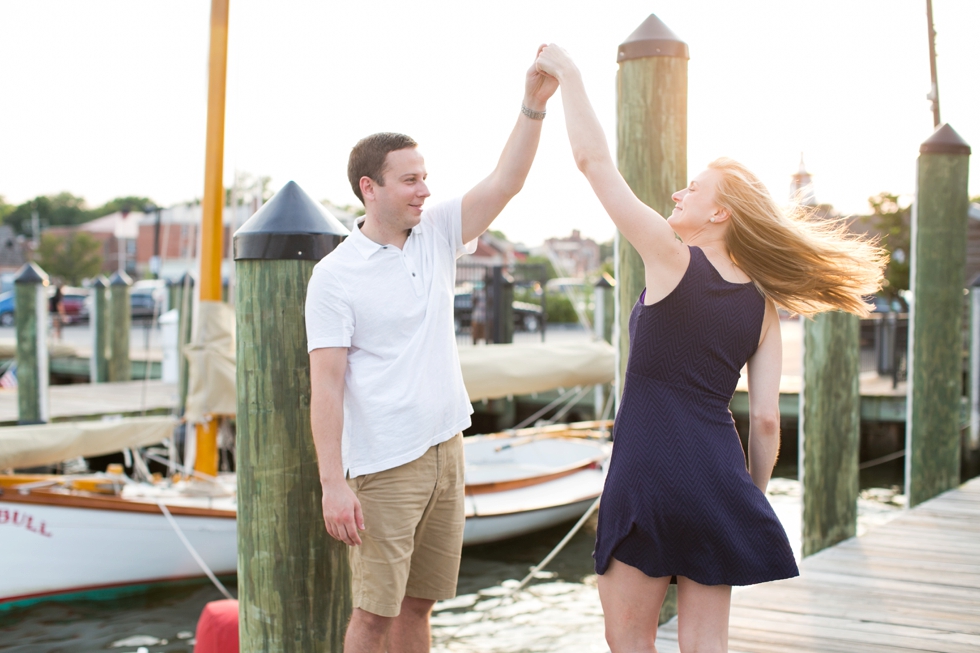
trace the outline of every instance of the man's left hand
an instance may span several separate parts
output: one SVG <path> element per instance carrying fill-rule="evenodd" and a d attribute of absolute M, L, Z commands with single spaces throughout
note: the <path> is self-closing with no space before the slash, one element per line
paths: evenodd
<path fill-rule="evenodd" d="M 526 77 L 525 102 L 526 107 L 533 111 L 543 111 L 549 98 L 554 94 L 558 87 L 558 80 L 551 76 L 539 70 L 536 61 L 528 70 Z M 538 50 L 536 56 L 540 54 L 546 45 L 541 45 Z"/>

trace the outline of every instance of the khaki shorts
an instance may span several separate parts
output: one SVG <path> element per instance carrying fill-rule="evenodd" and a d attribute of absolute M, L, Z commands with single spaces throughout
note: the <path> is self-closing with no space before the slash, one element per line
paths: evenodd
<path fill-rule="evenodd" d="M 404 596 L 433 600 L 444 600 L 455 596 L 465 519 L 464 504 L 464 463 L 462 433 L 429 449 L 421 458 L 395 468 L 347 480 L 361 505 L 366 530 L 360 532 L 362 545 L 350 547 L 353 607 L 386 617 L 398 617 Z"/>

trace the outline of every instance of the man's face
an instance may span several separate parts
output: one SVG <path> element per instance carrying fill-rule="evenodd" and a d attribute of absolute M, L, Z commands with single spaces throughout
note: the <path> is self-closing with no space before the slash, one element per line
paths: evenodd
<path fill-rule="evenodd" d="M 390 227 L 398 229 L 410 229 L 419 224 L 424 201 L 430 194 L 425 181 L 427 174 L 422 156 L 416 148 L 407 148 L 387 153 L 383 176 L 384 185 L 373 184 L 378 216 L 387 222 Z"/>

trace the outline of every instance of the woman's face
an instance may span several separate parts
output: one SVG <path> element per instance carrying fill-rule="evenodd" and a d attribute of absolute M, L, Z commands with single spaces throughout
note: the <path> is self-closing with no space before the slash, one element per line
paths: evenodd
<path fill-rule="evenodd" d="M 728 214 L 716 201 L 718 184 L 721 179 L 721 172 L 713 169 L 707 169 L 696 176 L 686 188 L 677 191 L 671 196 L 676 205 L 668 218 L 668 222 L 675 231 L 683 238 L 688 234 L 692 234 L 703 229 L 710 223 L 713 216 L 718 222 Z"/>

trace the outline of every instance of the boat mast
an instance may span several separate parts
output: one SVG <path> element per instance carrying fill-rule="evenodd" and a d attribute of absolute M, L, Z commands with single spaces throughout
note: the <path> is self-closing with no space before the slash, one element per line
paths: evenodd
<path fill-rule="evenodd" d="M 199 297 L 201 301 L 221 302 L 222 277 L 221 271 L 223 236 L 223 210 L 224 204 L 223 167 L 225 101 L 227 56 L 229 0 L 212 0 L 211 8 L 205 179 L 205 185 L 202 206 L 202 231 L 200 259 Z M 217 432 L 218 420 L 212 419 L 197 425 L 195 469 L 205 474 L 216 475 L 218 467 Z"/>

